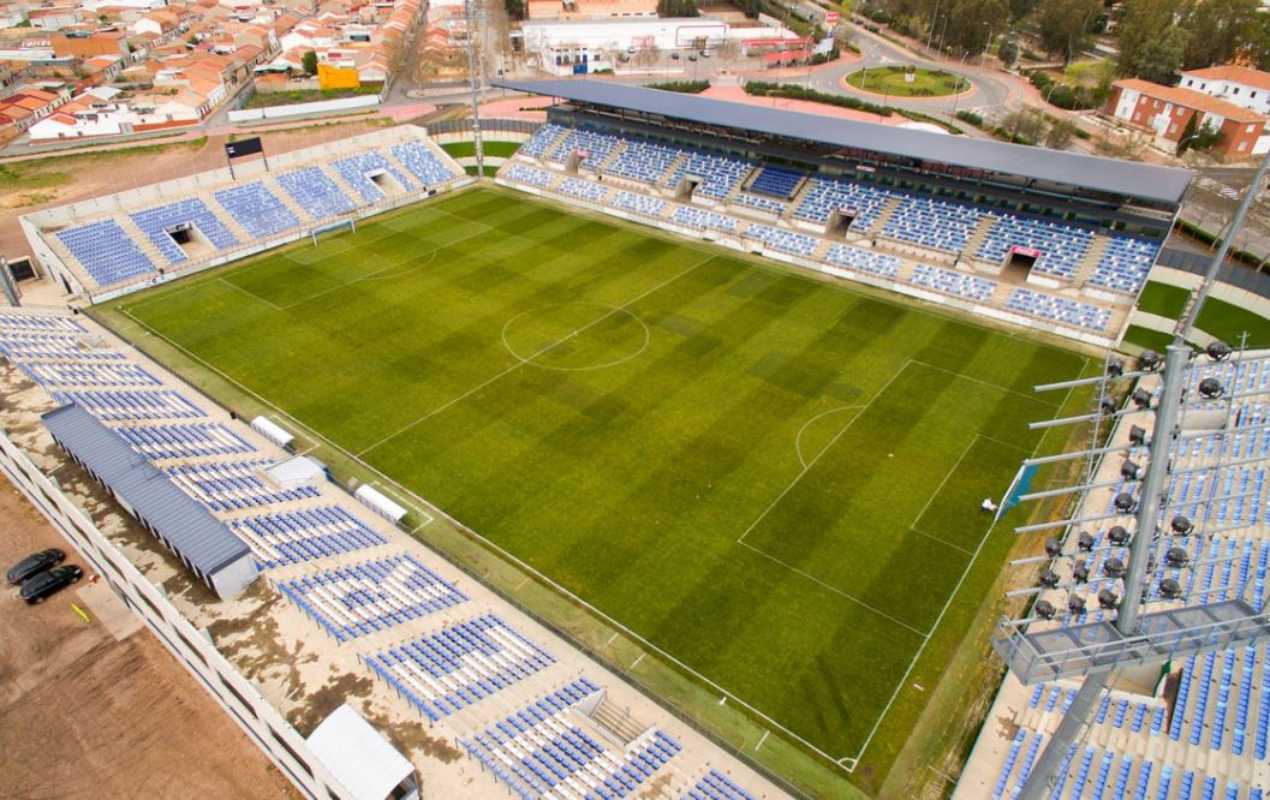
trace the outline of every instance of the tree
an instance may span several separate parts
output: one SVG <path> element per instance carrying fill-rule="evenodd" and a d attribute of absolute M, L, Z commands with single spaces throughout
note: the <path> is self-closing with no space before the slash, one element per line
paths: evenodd
<path fill-rule="evenodd" d="M 660 50 L 655 44 L 650 41 L 639 48 L 634 58 L 636 64 L 646 67 L 651 67 L 657 64 L 661 57 Z"/>
<path fill-rule="evenodd" d="M 1009 0 L 1009 17 L 1011 22 L 1016 22 L 1030 16 L 1037 7 L 1039 0 Z"/>
<path fill-rule="evenodd" d="M 302 67 L 306 75 L 312 76 L 316 74 L 318 70 L 318 58 L 316 52 L 312 50 L 307 50 L 302 57 Z"/>
<path fill-rule="evenodd" d="M 1119 27 L 1119 69 L 1124 74 L 1142 78 L 1164 84 L 1171 84 L 1177 72 L 1181 67 L 1189 33 L 1177 24 L 1180 16 L 1180 0 L 1127 0 Z"/>
<path fill-rule="evenodd" d="M 699 11 L 696 0 L 659 0 L 657 10 L 660 17 L 694 17 L 699 16 Z"/>
<path fill-rule="evenodd" d="M 1041 8 L 1037 18 L 1041 45 L 1049 53 L 1062 56 L 1064 63 L 1070 62 L 1074 56 L 1084 51 L 1090 39 L 1091 27 L 1103 8 L 1101 0 L 1048 0 Z"/>
<path fill-rule="evenodd" d="M 998 56 L 1002 63 L 1007 68 L 1011 67 L 1017 62 L 1019 55 L 1019 47 L 1013 39 L 1008 39 L 1001 44 L 998 52 Z"/>
<path fill-rule="evenodd" d="M 1041 140 L 1045 132 L 1046 121 L 1043 115 L 1026 108 L 1021 108 L 1006 115 L 1001 122 L 1000 128 L 1008 133 L 1012 141 L 1034 144 Z"/>
<path fill-rule="evenodd" d="M 1176 157 L 1181 157 L 1192 144 L 1197 132 L 1198 120 L 1198 113 L 1192 113 L 1187 122 L 1178 141 L 1175 153 Z"/>
<path fill-rule="evenodd" d="M 1053 122 L 1045 138 L 1046 147 L 1057 150 L 1064 150 L 1071 144 L 1077 129 L 1074 123 L 1066 119 L 1059 119 Z"/>
<path fill-rule="evenodd" d="M 1007 0 L 950 0 L 942 5 L 938 23 L 941 32 L 940 47 L 955 53 L 979 54 L 986 50 L 990 42 L 994 25 L 1000 31 L 1009 12 Z"/>
<path fill-rule="evenodd" d="M 1256 38 L 1259 27 L 1260 5 L 1258 0 L 1220 0 L 1220 2 L 1199 2 L 1191 6 L 1180 24 L 1190 33 L 1183 61 L 1184 69 L 1196 69 L 1230 62 Z"/>
<path fill-rule="evenodd" d="M 504 6 L 508 16 L 514 19 L 523 19 L 525 15 L 525 4 L 524 0 L 504 0 Z"/>

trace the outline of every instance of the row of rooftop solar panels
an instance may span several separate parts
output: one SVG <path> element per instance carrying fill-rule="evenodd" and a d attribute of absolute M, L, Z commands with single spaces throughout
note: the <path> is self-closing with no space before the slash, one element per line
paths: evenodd
<path fill-rule="evenodd" d="M 1016 248 L 1041 252 L 1033 268 L 1043 274 L 1070 281 L 1094 246 L 1094 231 L 1082 226 L 858 181 L 847 178 L 811 174 L 690 147 L 584 127 L 570 128 L 548 122 L 519 151 L 529 156 L 560 162 L 576 152 L 584 153 L 583 165 L 599 171 L 655 187 L 677 189 L 684 178 L 698 179 L 697 193 L 719 201 L 726 198 L 758 210 L 825 225 L 836 210 L 848 213 L 852 231 L 869 232 L 935 250 L 963 254 L 979 226 L 987 226 L 982 241 L 972 255 L 999 263 Z M 1090 273 L 1089 283 L 1102 288 L 1132 294 L 1140 290 L 1161 244 L 1149 238 L 1112 234 Z M 894 209 L 880 230 L 874 230 L 888 202 L 894 202 Z"/>
<path fill-rule="evenodd" d="M 191 197 L 129 213 L 128 217 L 167 262 L 158 265 L 116 219 L 104 219 L 58 231 L 55 235 L 99 286 L 108 286 L 157 271 L 158 267 L 183 263 L 189 257 L 168 232 L 178 227 L 192 226 L 218 251 L 244 244 L 202 198 Z M 316 223 L 382 201 L 387 195 L 375 179 L 386 174 L 405 192 L 436 186 L 458 175 L 422 142 L 405 142 L 331 161 L 335 174 L 357 193 L 351 197 L 329 173 L 317 166 L 304 167 L 272 176 L 278 186 Z M 214 202 L 254 240 L 264 239 L 305 225 L 264 179 L 259 179 L 213 192 Z"/>

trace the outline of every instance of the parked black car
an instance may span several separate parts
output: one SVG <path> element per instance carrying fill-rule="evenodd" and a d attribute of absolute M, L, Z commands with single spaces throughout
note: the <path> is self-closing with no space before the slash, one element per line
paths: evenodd
<path fill-rule="evenodd" d="M 77 565 L 68 565 L 55 568 L 39 573 L 23 582 L 20 592 L 22 599 L 29 604 L 37 604 L 69 585 L 78 582 L 83 574 L 83 570 Z"/>
<path fill-rule="evenodd" d="M 5 574 L 8 583 L 15 585 L 62 562 L 66 557 L 63 551 L 55 548 L 51 548 L 30 555 L 18 562 Z"/>

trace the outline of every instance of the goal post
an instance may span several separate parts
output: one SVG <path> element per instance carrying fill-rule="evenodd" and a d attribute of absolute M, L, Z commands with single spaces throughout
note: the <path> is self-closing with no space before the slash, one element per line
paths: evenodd
<path fill-rule="evenodd" d="M 343 229 L 347 229 L 352 232 L 356 232 L 356 218 L 349 218 L 313 228 L 310 233 L 312 242 L 316 247 L 321 236 L 325 234 L 337 232 Z"/>

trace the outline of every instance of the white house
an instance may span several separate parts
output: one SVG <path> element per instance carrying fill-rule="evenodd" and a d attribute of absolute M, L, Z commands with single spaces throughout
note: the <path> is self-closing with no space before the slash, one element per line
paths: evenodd
<path fill-rule="evenodd" d="M 1233 65 L 1224 65 L 1182 72 L 1177 86 L 1200 92 L 1229 103 L 1265 116 L 1270 116 L 1270 73 L 1246 67 Z M 1262 154 L 1270 150 L 1270 134 L 1262 136 L 1253 148 L 1253 154 Z"/>

